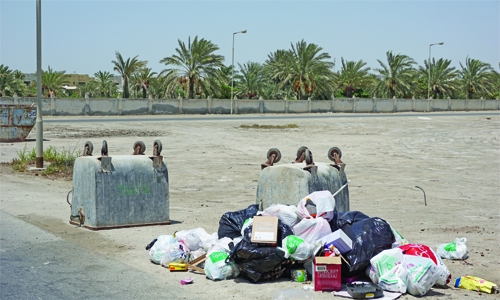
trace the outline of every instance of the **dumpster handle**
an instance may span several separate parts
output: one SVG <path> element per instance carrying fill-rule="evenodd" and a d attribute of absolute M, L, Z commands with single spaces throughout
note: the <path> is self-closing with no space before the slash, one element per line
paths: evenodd
<path fill-rule="evenodd" d="M 67 202 L 69 205 L 71 209 L 72 205 L 69 201 L 69 196 L 71 192 L 72 194 L 73 190 L 73 189 L 69 191 L 67 195 Z"/>
<path fill-rule="evenodd" d="M 335 196 L 336 195 L 346 187 L 350 182 L 350 180 L 348 180 L 347 183 L 344 184 L 339 190 L 335 192 L 332 196 Z"/>
<path fill-rule="evenodd" d="M 415 188 L 419 188 L 424 194 L 424 202 L 425 206 L 427 206 L 426 201 L 426 194 L 424 190 L 420 187 L 419 186 L 415 186 Z"/>

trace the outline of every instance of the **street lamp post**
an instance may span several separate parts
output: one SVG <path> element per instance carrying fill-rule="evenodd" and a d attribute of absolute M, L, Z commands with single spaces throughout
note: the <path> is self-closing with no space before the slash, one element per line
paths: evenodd
<path fill-rule="evenodd" d="M 43 131 L 42 108 L 42 102 L 41 98 L 42 94 L 41 57 L 42 59 L 41 52 L 41 0 L 36 0 L 36 30 L 37 68 L 37 103 L 36 126 L 36 168 L 43 169 Z"/>
<path fill-rule="evenodd" d="M 430 90 L 431 72 L 431 47 L 435 45 L 443 45 L 444 43 L 445 42 L 441 42 L 439 43 L 434 43 L 429 45 L 429 58 L 428 65 L 429 63 L 428 70 L 428 95 L 427 99 L 430 99 Z"/>
<path fill-rule="evenodd" d="M 242 30 L 244 31 L 235 32 L 233 33 L 232 44 L 232 67 L 231 86 L 231 97 L 230 101 L 231 105 L 231 114 L 233 114 L 233 97 L 234 79 L 234 43 L 235 35 L 239 33 L 243 33 L 244 34 L 248 31 L 246 30 Z"/>

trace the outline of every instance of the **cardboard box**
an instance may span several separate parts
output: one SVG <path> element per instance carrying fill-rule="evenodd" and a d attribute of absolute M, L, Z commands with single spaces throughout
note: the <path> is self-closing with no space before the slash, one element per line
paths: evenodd
<path fill-rule="evenodd" d="M 252 228 L 251 241 L 252 243 L 275 244 L 277 243 L 278 217 L 274 216 L 255 216 L 253 219 Z"/>
<path fill-rule="evenodd" d="M 333 243 L 334 246 L 338 249 L 341 254 L 343 254 L 351 250 L 352 250 L 352 240 L 340 229 L 339 229 L 334 232 L 326 236 L 321 239 L 321 245 L 323 246 L 328 243 Z"/>
<path fill-rule="evenodd" d="M 315 257 L 313 267 L 313 282 L 315 291 L 340 291 L 342 287 L 341 286 L 341 258 L 337 256 L 332 256 L 328 257 Z"/>

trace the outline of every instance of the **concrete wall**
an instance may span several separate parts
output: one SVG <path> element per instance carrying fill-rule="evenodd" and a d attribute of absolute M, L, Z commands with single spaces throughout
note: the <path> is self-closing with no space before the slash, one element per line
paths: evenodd
<path fill-rule="evenodd" d="M 102 116 L 107 115 L 186 114 L 230 114 L 232 108 L 234 114 L 291 113 L 324 113 L 328 112 L 349 113 L 377 113 L 400 112 L 424 112 L 500 110 L 500 100 L 496 99 L 478 100 L 468 100 L 460 99 L 456 100 L 420 99 L 388 99 L 354 98 L 326 100 L 250 100 L 246 99 L 230 101 L 229 99 L 154 99 L 80 98 L 61 99 L 57 98 L 42 98 L 42 111 L 43 115 L 64 116 L 81 115 Z M 18 98 L 0 97 L 0 104 L 21 104 L 30 105 L 36 102 L 36 98 Z"/>

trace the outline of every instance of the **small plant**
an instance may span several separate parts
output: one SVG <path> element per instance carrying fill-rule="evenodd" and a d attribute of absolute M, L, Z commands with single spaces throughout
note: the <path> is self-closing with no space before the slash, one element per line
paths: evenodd
<path fill-rule="evenodd" d="M 262 125 L 254 124 L 252 125 L 241 125 L 238 127 L 242 128 L 247 129 L 253 128 L 251 129 L 282 129 L 297 128 L 299 127 L 295 124 L 279 125 Z"/>
<path fill-rule="evenodd" d="M 74 162 L 78 155 L 75 155 L 75 150 L 71 151 L 64 149 L 62 151 L 58 151 L 54 146 L 49 146 L 43 153 L 43 160 L 47 163 L 46 168 L 41 174 L 44 175 L 59 174 L 63 176 L 68 176 L 72 174 L 72 169 Z M 16 152 L 19 158 L 13 159 L 11 165 L 14 171 L 20 172 L 24 172 L 29 165 L 35 164 L 36 160 L 36 150 L 34 147 L 28 154 L 26 144 L 23 149 Z"/>

